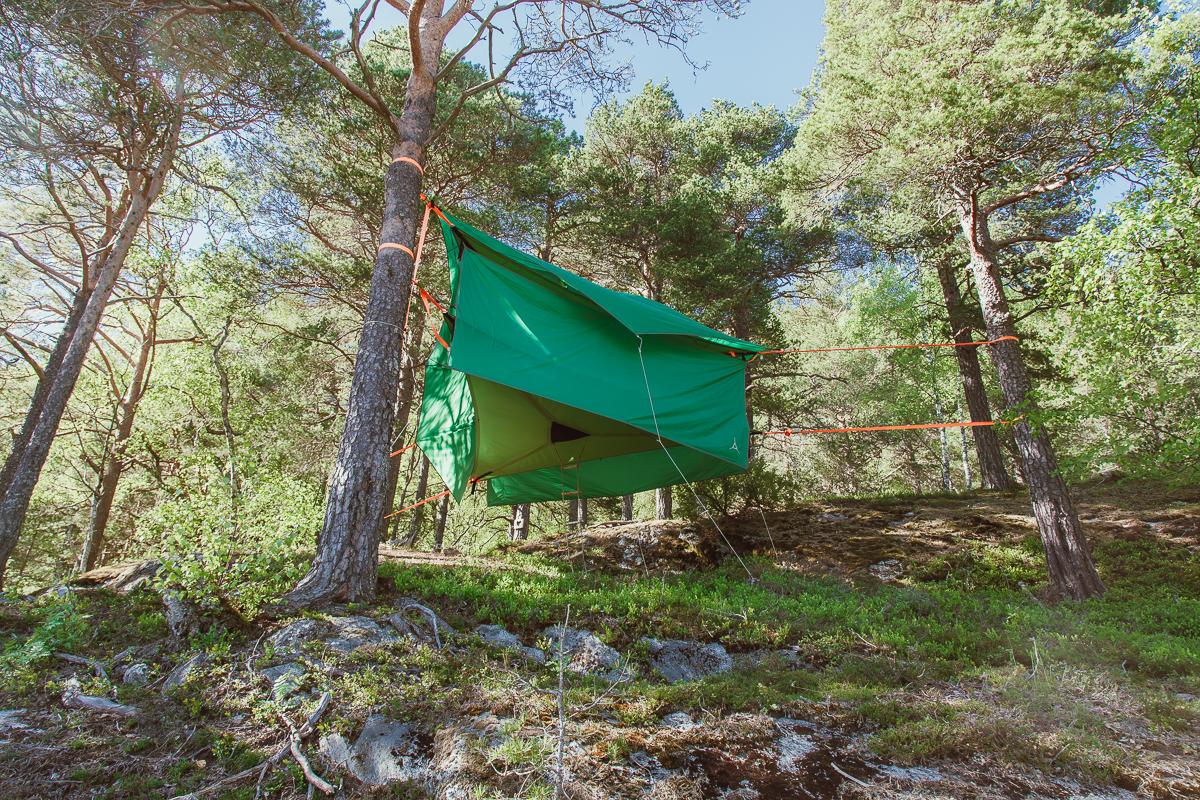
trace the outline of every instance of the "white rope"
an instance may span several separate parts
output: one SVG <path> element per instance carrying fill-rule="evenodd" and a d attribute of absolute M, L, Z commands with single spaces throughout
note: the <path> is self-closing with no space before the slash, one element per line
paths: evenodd
<path fill-rule="evenodd" d="M 778 552 L 775 545 L 772 534 L 766 519 L 765 513 L 761 507 L 759 507 L 760 514 L 770 542 L 773 553 L 778 557 Z"/>
<path fill-rule="evenodd" d="M 756 579 L 708 509 L 707 504 L 703 501 L 695 490 L 691 482 L 683 472 L 662 440 L 661 432 L 649 383 L 642 350 L 643 341 L 641 335 L 636 334 L 638 341 L 638 354 L 655 430 L 656 440 L 672 464 L 691 493 L 698 506 L 717 530 L 725 544 L 743 568 L 751 582 L 755 583 Z"/>

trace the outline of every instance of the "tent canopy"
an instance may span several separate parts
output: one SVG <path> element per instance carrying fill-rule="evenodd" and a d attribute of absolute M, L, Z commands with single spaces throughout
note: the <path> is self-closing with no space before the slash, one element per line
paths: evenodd
<path fill-rule="evenodd" d="M 763 348 L 713 330 L 661 304 L 639 296 L 610 290 L 509 246 L 449 215 L 440 222 L 449 258 L 452 297 L 440 331 L 450 348 L 437 347 L 428 363 L 416 442 L 458 500 L 473 482 L 487 479 L 489 505 L 627 494 L 681 482 L 715 477 L 745 470 L 749 432 L 744 391 L 745 357 Z"/>

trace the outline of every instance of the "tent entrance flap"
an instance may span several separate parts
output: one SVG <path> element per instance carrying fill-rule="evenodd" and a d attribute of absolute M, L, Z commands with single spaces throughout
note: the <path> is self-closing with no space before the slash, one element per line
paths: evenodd
<path fill-rule="evenodd" d="M 555 466 L 657 449 L 659 445 L 653 435 L 627 424 L 474 376 L 467 377 L 476 413 L 476 446 L 474 472 L 477 476 L 499 477 Z"/>

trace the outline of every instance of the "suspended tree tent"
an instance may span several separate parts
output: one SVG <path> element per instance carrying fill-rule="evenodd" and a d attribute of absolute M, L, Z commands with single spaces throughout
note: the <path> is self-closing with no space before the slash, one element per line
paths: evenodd
<path fill-rule="evenodd" d="M 635 295 L 613 291 L 507 245 L 448 214 L 440 219 L 449 259 L 451 297 L 439 333 L 448 346 L 436 348 L 427 365 L 417 442 L 456 499 L 476 482 L 486 479 L 489 505 L 621 495 L 682 482 L 717 477 L 746 470 L 749 433 L 744 386 L 746 359 L 763 348 L 713 330 L 663 305 Z"/>

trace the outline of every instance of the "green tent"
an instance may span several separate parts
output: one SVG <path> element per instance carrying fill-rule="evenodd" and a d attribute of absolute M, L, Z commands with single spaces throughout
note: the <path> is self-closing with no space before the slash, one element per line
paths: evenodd
<path fill-rule="evenodd" d="M 744 471 L 747 465 L 748 428 L 743 378 L 747 357 L 763 348 L 708 328 L 663 305 L 635 295 L 613 291 L 511 247 L 449 215 L 441 223 L 449 257 L 451 298 L 440 332 L 450 348 L 436 347 L 428 363 L 416 442 L 458 500 L 475 481 L 487 480 L 489 505 L 619 495 Z"/>

